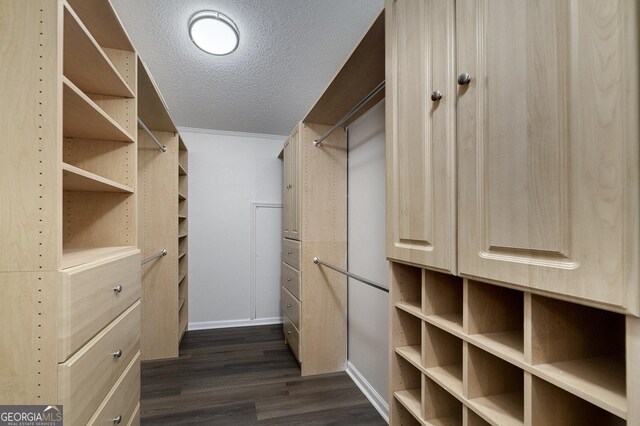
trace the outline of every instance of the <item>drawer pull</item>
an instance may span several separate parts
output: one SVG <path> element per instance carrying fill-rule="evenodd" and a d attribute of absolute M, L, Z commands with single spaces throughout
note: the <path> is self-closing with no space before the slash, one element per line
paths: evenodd
<path fill-rule="evenodd" d="M 288 276 L 287 281 L 291 281 L 291 277 L 289 277 Z"/>
<path fill-rule="evenodd" d="M 122 285 L 118 285 L 114 287 L 113 290 L 116 293 L 121 293 L 123 289 Z"/>
<path fill-rule="evenodd" d="M 291 304 L 287 304 L 287 308 L 290 308 L 291 306 Z"/>
<path fill-rule="evenodd" d="M 290 255 L 293 253 L 290 251 L 288 251 L 287 254 Z"/>
<path fill-rule="evenodd" d="M 292 331 L 288 331 L 287 334 L 290 335 L 292 334 Z"/>
<path fill-rule="evenodd" d="M 120 415 L 112 419 L 113 423 L 116 424 L 120 424 L 122 420 L 122 416 Z"/>
<path fill-rule="evenodd" d="M 114 352 L 113 353 L 114 358 L 119 358 L 121 357 L 123 353 L 122 350 L 118 350 Z"/>

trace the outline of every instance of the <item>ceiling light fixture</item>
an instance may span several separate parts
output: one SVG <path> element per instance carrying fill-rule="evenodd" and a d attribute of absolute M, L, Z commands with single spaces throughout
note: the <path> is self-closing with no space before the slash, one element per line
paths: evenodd
<path fill-rule="evenodd" d="M 239 44 L 239 31 L 237 26 L 228 16 L 216 11 L 201 11 L 192 16 L 189 22 L 189 32 L 191 39 L 196 46 L 205 52 L 213 55 L 220 56 L 227 55 L 236 50 Z"/>

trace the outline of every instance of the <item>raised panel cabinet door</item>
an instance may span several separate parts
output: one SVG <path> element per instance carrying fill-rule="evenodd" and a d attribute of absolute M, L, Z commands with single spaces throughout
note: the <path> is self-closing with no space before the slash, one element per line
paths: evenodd
<path fill-rule="evenodd" d="M 283 170 L 284 168 L 283 181 L 283 238 L 290 238 L 291 220 L 291 188 L 290 184 L 291 180 L 291 155 L 292 157 L 290 140 L 289 139 L 285 142 L 284 149 L 284 163 Z"/>
<path fill-rule="evenodd" d="M 461 274 L 525 287 L 638 314 L 638 166 L 640 148 L 638 126 L 638 0 L 457 0 L 456 5 L 458 76 L 468 72 L 471 80 L 459 79 L 457 130 L 459 149 L 459 269 Z"/>
<path fill-rule="evenodd" d="M 288 238 L 300 240 L 301 207 L 300 204 L 301 160 L 300 132 L 299 131 L 300 125 L 297 125 L 291 134 L 289 145 L 291 146 L 290 181 L 290 202 L 289 206 L 290 214 L 290 225 Z"/>
<path fill-rule="evenodd" d="M 455 79 L 454 2 L 449 0 L 386 0 L 386 95 L 387 257 L 452 273 L 456 273 L 456 215 L 455 108 L 456 92 Z"/>

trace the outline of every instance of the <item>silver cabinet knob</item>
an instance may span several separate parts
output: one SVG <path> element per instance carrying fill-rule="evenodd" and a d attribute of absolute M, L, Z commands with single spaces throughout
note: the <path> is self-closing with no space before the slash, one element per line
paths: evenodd
<path fill-rule="evenodd" d="M 291 306 L 291 304 L 287 304 L 287 308 L 290 308 Z"/>
<path fill-rule="evenodd" d="M 290 185 L 289 183 L 286 187 L 286 189 L 291 189 L 292 187 L 291 183 Z"/>
<path fill-rule="evenodd" d="M 122 420 L 122 416 L 120 415 L 112 419 L 113 423 L 116 424 L 120 424 Z"/>
<path fill-rule="evenodd" d="M 291 277 L 289 277 L 288 276 L 287 281 L 291 281 Z"/>
<path fill-rule="evenodd" d="M 287 334 L 290 335 L 292 334 L 292 331 L 288 331 Z"/>
<path fill-rule="evenodd" d="M 288 251 L 287 254 L 290 255 L 293 253 L 290 251 Z"/>
<path fill-rule="evenodd" d="M 122 355 L 122 350 L 118 350 L 114 352 L 113 353 L 114 358 L 120 358 Z"/>
<path fill-rule="evenodd" d="M 432 92 L 431 96 L 431 100 L 434 102 L 436 102 L 442 99 L 443 96 L 441 92 L 437 90 L 436 90 Z"/>
<path fill-rule="evenodd" d="M 469 84 L 471 80 L 471 77 L 469 73 L 464 72 L 458 76 L 458 83 L 460 86 L 464 86 Z"/>
<path fill-rule="evenodd" d="M 122 285 L 118 285 L 114 287 L 113 290 L 116 293 L 121 293 L 121 292 L 123 289 Z"/>

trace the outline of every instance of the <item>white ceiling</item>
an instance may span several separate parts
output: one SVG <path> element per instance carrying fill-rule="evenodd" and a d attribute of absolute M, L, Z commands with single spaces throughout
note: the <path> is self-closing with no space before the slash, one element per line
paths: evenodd
<path fill-rule="evenodd" d="M 151 71 L 166 101 L 177 126 L 242 132 L 287 135 L 311 107 L 383 8 L 385 0 L 111 0 L 139 53 Z M 232 18 L 240 29 L 240 46 L 233 54 L 221 57 L 206 54 L 193 45 L 188 34 L 188 19 L 199 10 L 217 10 Z"/>

